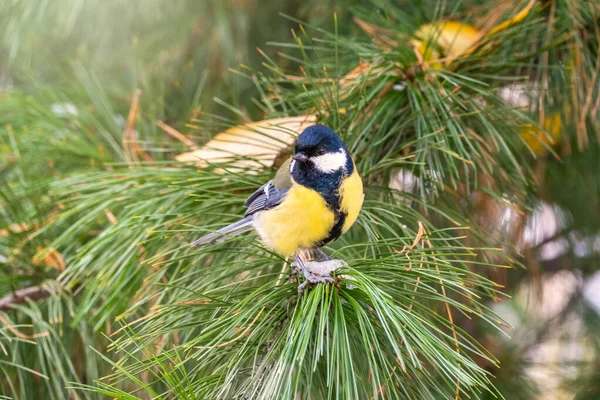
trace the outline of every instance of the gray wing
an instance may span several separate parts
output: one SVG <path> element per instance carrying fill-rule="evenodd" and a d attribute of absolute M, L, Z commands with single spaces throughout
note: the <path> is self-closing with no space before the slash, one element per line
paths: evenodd
<path fill-rule="evenodd" d="M 245 217 L 255 214 L 257 212 L 270 209 L 280 204 L 285 197 L 289 189 L 285 188 L 277 189 L 274 184 L 270 181 L 258 189 L 258 190 L 248 197 L 244 204 L 247 209 Z"/>

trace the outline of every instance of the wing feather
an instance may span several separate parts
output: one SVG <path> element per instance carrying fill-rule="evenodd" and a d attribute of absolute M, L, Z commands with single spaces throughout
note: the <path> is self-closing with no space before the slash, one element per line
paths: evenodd
<path fill-rule="evenodd" d="M 245 216 L 249 216 L 257 212 L 267 210 L 276 206 L 282 202 L 292 185 L 292 181 L 290 175 L 290 166 L 291 158 L 283 163 L 272 180 L 262 186 L 249 196 L 244 203 L 244 205 L 247 209 Z"/>
<path fill-rule="evenodd" d="M 245 203 L 247 210 L 245 214 L 246 217 L 256 213 L 257 212 L 266 210 L 274 207 L 280 204 L 283 200 L 288 192 L 288 188 L 278 189 L 269 181 L 268 183 L 262 186 L 247 199 Z"/>

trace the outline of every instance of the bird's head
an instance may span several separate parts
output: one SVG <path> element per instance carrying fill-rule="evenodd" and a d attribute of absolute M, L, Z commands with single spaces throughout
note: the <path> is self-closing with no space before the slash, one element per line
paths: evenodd
<path fill-rule="evenodd" d="M 331 129 L 323 125 L 314 125 L 304 130 L 298 139 L 290 167 L 290 171 L 293 176 L 302 171 L 307 172 L 312 170 L 314 173 L 323 174 L 337 174 L 345 172 L 348 173 L 352 166 L 352 161 L 342 141 L 336 133 Z"/>

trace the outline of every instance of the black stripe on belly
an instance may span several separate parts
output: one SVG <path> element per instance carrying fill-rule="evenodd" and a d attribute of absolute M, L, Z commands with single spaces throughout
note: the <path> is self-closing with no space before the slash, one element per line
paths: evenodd
<path fill-rule="evenodd" d="M 346 220 L 347 214 L 339 211 L 335 211 L 336 221 L 334 225 L 330 231 L 328 237 L 318 243 L 315 247 L 320 247 L 325 245 L 335 240 L 341 235 L 345 220 Z"/>

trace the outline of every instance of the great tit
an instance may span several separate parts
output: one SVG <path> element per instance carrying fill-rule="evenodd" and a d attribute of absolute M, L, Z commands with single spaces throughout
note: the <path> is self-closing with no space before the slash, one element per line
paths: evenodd
<path fill-rule="evenodd" d="M 252 230 L 257 232 L 265 246 L 285 257 L 294 256 L 297 265 L 302 271 L 307 281 L 312 283 L 333 281 L 331 277 L 315 275 L 306 268 L 299 253 L 305 250 L 315 250 L 321 258 L 330 259 L 319 248 L 337 239 L 353 225 L 359 214 L 364 199 L 363 186 L 353 161 L 341 139 L 333 130 L 323 125 L 313 125 L 302 132 L 295 147 L 295 154 L 282 165 L 272 180 L 262 186 L 246 199 L 244 205 L 247 209 L 244 218 L 213 233 L 207 235 L 193 242 L 192 247 L 220 242 L 230 237 Z"/>

